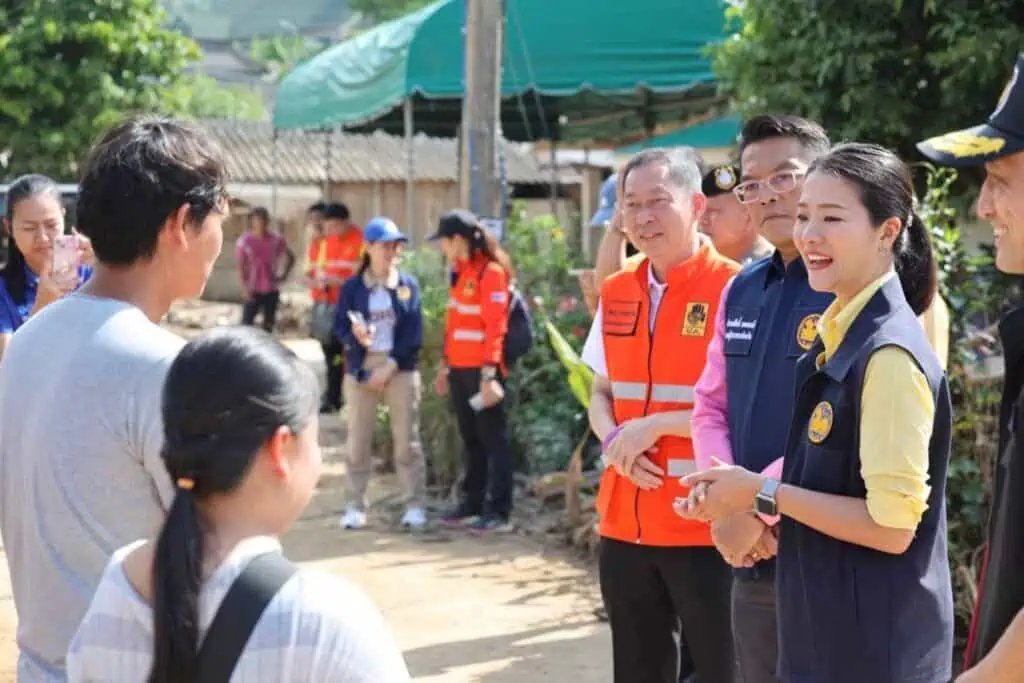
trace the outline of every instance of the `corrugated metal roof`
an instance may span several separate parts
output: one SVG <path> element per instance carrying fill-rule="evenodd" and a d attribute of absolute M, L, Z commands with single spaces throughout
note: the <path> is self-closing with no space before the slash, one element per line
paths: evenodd
<path fill-rule="evenodd" d="M 279 132 L 276 165 L 272 127 L 269 123 L 226 120 L 207 120 L 199 123 L 223 146 L 233 182 L 322 183 L 329 168 L 330 182 L 345 183 L 406 180 L 407 166 L 404 139 L 381 132 L 365 135 L 334 132 L 329 143 L 331 163 L 327 164 L 328 136 L 323 133 Z M 418 135 L 415 139 L 415 176 L 418 180 L 441 181 L 457 181 L 457 149 L 455 140 Z M 542 168 L 541 161 L 528 147 L 504 142 L 507 180 L 513 184 L 547 184 L 551 182 L 550 172 Z M 578 184 L 581 176 L 571 170 L 560 170 L 559 177 L 560 184 Z"/>

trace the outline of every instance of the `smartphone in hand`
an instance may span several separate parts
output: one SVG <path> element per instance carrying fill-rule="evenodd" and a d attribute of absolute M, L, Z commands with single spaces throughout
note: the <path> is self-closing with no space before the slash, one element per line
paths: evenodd
<path fill-rule="evenodd" d="M 60 279 L 76 274 L 81 262 L 81 254 L 77 235 L 61 235 L 56 238 L 53 248 L 53 257 L 51 269 L 54 276 Z"/>

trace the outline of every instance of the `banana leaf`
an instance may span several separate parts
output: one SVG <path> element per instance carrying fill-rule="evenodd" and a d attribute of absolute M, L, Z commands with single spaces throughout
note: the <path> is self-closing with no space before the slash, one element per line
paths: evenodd
<path fill-rule="evenodd" d="M 544 323 L 552 347 L 567 372 L 569 386 L 574 396 L 584 408 L 588 408 L 590 399 L 593 380 L 593 371 L 584 363 L 568 341 L 561 334 L 558 330 L 548 319 Z"/>

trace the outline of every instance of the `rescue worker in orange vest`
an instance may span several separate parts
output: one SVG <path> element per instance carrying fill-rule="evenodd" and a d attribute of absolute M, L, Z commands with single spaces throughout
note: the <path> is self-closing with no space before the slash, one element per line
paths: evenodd
<path fill-rule="evenodd" d="M 505 367 L 503 361 L 510 302 L 510 284 L 514 277 L 514 269 L 507 254 L 473 213 L 455 209 L 442 215 L 437 232 L 428 237 L 428 241 L 437 241 L 452 270 L 444 346 L 444 357 L 434 384 L 436 393 L 450 396 L 465 449 L 465 468 L 458 505 L 441 518 L 446 526 L 465 526 L 477 533 L 509 531 L 513 492 L 513 467 L 504 400 Z"/>
<path fill-rule="evenodd" d="M 334 313 L 342 284 L 355 274 L 361 263 L 363 248 L 362 230 L 350 220 L 348 207 L 341 203 L 327 203 L 318 214 L 311 209 L 311 217 L 322 217 L 322 235 L 314 235 L 309 248 L 310 265 L 307 276 L 314 303 L 312 314 L 312 335 L 320 341 L 326 361 L 326 388 L 321 407 L 321 413 L 338 412 L 342 403 L 342 383 L 344 375 L 344 347 L 334 334 Z"/>
<path fill-rule="evenodd" d="M 636 267 L 619 271 L 602 284 L 599 309 L 581 356 L 596 373 L 589 415 L 592 428 L 601 440 L 606 469 L 601 480 L 597 503 L 601 541 L 599 559 L 600 585 L 612 632 L 615 683 L 677 683 L 679 674 L 679 636 L 686 639 L 700 683 L 734 683 L 734 669 L 730 609 L 731 572 L 714 547 L 708 525 L 680 518 L 672 511 L 673 500 L 688 493 L 677 480 L 682 473 L 696 472 L 689 422 L 695 384 L 701 373 L 721 293 L 740 265 L 718 254 L 708 238 L 697 231 L 697 222 L 706 205 L 695 155 L 681 150 L 651 149 L 634 156 L 623 169 L 623 226 L 629 239 L 645 257 Z"/>

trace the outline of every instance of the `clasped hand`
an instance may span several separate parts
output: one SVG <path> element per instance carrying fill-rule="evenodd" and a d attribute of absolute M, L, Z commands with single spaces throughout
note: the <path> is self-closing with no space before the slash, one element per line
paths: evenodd
<path fill-rule="evenodd" d="M 748 512 L 753 509 L 755 498 L 763 483 L 764 477 L 740 467 L 727 464 L 713 457 L 714 466 L 709 469 L 688 475 L 680 480 L 683 485 L 692 487 L 688 497 L 675 500 L 674 507 L 676 513 L 683 517 L 710 522 L 716 522 L 742 512 Z"/>
<path fill-rule="evenodd" d="M 611 466 L 641 489 L 648 490 L 660 488 L 665 471 L 653 462 L 648 454 L 655 451 L 659 434 L 650 418 L 637 418 L 625 422 L 618 433 L 607 447 L 606 459 Z"/>
<path fill-rule="evenodd" d="M 762 520 L 750 513 L 739 513 L 731 517 L 712 524 L 711 529 L 713 542 L 725 561 L 733 567 L 749 568 L 759 561 L 774 557 L 777 552 L 777 541 L 773 529 L 765 524 Z"/>

